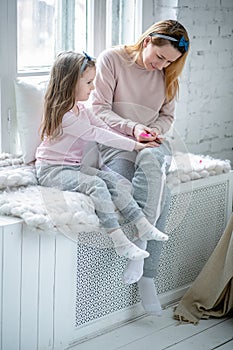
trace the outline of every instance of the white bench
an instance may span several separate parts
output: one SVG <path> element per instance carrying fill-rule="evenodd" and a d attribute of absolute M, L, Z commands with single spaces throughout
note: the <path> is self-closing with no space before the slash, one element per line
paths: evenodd
<path fill-rule="evenodd" d="M 33 232 L 20 219 L 8 217 L 2 217 L 0 221 L 0 231 L 1 235 L 0 244 L 1 258 L 0 262 L 1 280 L 0 296 L 1 338 L 1 350 L 18 349 L 29 350 L 38 349 L 43 350 L 52 349 L 57 350 L 69 349 L 72 344 L 77 344 L 84 339 L 143 313 L 139 302 L 138 293 L 136 285 L 126 286 L 121 282 L 121 274 L 126 263 L 125 259 L 118 257 L 112 248 L 97 248 L 94 244 L 99 242 L 95 233 L 89 233 L 89 243 L 78 245 L 61 234 L 54 236 Z M 161 258 L 158 278 L 156 282 L 162 305 L 173 302 L 181 297 L 186 289 L 198 274 L 212 252 L 222 233 L 232 210 L 232 172 L 181 184 L 179 188 L 173 189 L 172 199 L 167 222 L 167 227 L 170 239 L 164 246 Z"/>

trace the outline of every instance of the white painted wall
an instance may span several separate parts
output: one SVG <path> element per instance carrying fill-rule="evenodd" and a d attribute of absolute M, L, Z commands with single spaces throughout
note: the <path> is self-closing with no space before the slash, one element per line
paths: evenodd
<path fill-rule="evenodd" d="M 167 18 L 178 19 L 188 30 L 191 41 L 191 49 L 181 81 L 180 97 L 177 105 L 175 129 L 185 143 L 188 151 L 196 153 L 208 154 L 218 158 L 230 159 L 233 166 L 233 20 L 233 0 L 142 0 L 142 31 L 156 21 Z M 0 74 L 2 91 L 1 100 L 1 111 L 2 143 L 4 152 L 14 152 L 15 139 L 13 133 L 15 121 L 15 112 L 13 88 L 13 80 L 16 74 L 16 56 L 11 54 L 15 51 L 16 43 L 15 38 L 16 26 L 16 15 L 16 0 L 0 0 L 0 47 L 5 49 L 1 51 L 0 60 Z M 13 116 L 12 121 L 8 120 L 9 115 Z"/>
<path fill-rule="evenodd" d="M 180 95 L 176 110 L 176 116 L 175 129 L 185 143 L 188 151 L 200 154 L 208 154 L 214 157 L 224 159 L 230 159 L 233 166 L 233 19 L 233 0 L 196 0 L 192 1 L 184 0 L 174 0 L 162 1 L 144 0 L 143 21 L 143 30 L 156 21 L 169 18 L 178 20 L 185 26 L 189 33 L 191 44 L 191 48 L 185 69 L 182 75 L 180 90 Z"/>

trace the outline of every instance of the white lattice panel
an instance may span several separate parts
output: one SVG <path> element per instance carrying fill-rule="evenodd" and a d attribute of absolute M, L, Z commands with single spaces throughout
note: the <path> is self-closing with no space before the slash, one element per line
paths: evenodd
<path fill-rule="evenodd" d="M 207 183 L 203 185 L 204 181 L 200 181 L 198 186 L 198 181 L 193 189 L 193 184 L 186 184 L 185 191 L 178 190 L 173 194 L 167 221 L 167 231 L 170 237 L 169 241 L 165 243 L 161 256 L 158 277 L 156 281 L 159 294 L 168 292 L 189 284 L 194 280 L 212 252 L 224 230 L 228 214 L 229 192 L 229 183 L 225 181 L 211 184 Z M 77 257 L 78 271 L 82 271 L 82 274 L 77 273 L 76 327 L 93 320 L 138 303 L 139 299 L 136 285 L 126 286 L 122 283 L 121 277 L 126 261 L 125 259 L 117 257 L 113 249 L 98 248 L 94 234 L 88 244 L 78 246 Z M 123 229 L 130 236 L 133 230 L 130 224 Z"/>

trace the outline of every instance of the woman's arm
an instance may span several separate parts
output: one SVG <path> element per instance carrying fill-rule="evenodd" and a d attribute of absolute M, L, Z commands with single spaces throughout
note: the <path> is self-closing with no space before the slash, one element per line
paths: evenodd
<path fill-rule="evenodd" d="M 175 99 L 172 100 L 164 103 L 159 112 L 159 116 L 158 117 L 154 122 L 150 124 L 150 128 L 156 132 L 158 131 L 159 134 L 166 134 L 166 132 L 168 132 L 172 125 L 174 121 Z"/>
<path fill-rule="evenodd" d="M 163 92 L 164 88 L 164 78 L 161 72 L 147 74 L 146 72 L 141 74 L 140 70 L 132 70 L 127 64 L 121 56 L 121 52 L 114 50 L 109 50 L 104 52 L 99 56 L 96 79 L 96 90 L 93 91 L 92 100 L 95 114 L 107 123 L 112 128 L 126 135 L 134 136 L 139 141 L 147 141 L 139 137 L 139 134 L 148 132 L 153 133 L 153 131 L 157 134 L 165 134 L 170 128 L 174 119 L 174 100 L 165 103 L 165 97 Z M 123 97 L 121 106 L 115 99 L 116 94 L 121 96 L 119 100 Z M 124 115 L 120 116 L 120 114 L 114 113 L 115 108 L 120 111 L 124 107 L 123 111 Z M 129 114 L 135 120 L 127 119 L 127 107 Z M 124 102 L 129 96 L 129 101 L 128 105 Z"/>
<path fill-rule="evenodd" d="M 112 111 L 112 106 L 114 99 L 114 92 L 117 82 L 115 69 L 113 60 L 110 60 L 106 51 L 104 51 L 99 57 L 97 63 L 97 72 L 95 81 L 96 89 L 92 92 L 92 96 L 91 96 L 94 113 L 112 128 L 117 131 L 123 134 L 133 136 L 133 128 L 137 124 L 129 119 L 124 118 Z"/>

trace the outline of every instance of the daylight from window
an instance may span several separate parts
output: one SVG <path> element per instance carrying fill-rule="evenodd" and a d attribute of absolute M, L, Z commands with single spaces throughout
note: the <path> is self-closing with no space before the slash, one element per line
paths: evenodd
<path fill-rule="evenodd" d="M 64 1 L 60 0 L 17 0 L 17 30 L 18 34 L 17 43 L 17 65 L 18 71 L 35 70 L 44 70 L 51 66 L 56 55 L 60 52 L 66 50 L 75 50 L 79 51 L 85 49 L 86 45 L 86 0 L 68 0 Z"/>

